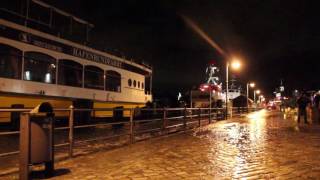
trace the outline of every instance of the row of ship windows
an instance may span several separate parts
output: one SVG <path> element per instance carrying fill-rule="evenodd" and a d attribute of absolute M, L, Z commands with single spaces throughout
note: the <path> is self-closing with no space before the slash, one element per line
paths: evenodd
<path fill-rule="evenodd" d="M 132 79 L 128 79 L 128 86 L 131 87 L 144 89 L 144 84 L 142 81 L 140 84 L 140 81 L 133 80 L 132 82 Z M 141 83 L 141 87 L 140 85 Z"/>
<path fill-rule="evenodd" d="M 57 60 L 49 55 L 37 52 L 25 52 L 23 57 L 22 51 L 6 45 L 0 44 L 0 77 L 16 79 L 22 79 L 22 75 L 24 80 L 53 84 L 57 84 L 78 87 L 118 92 L 121 92 L 121 74 L 115 71 L 111 70 L 104 71 L 104 70 L 98 67 L 89 65 L 85 66 L 72 60 L 62 59 Z M 132 86 L 136 87 L 136 81 L 134 81 Z M 141 82 L 141 88 L 144 89 L 144 84 Z M 138 82 L 138 88 L 140 88 L 140 82 Z M 129 79 L 128 82 L 133 80 Z"/>

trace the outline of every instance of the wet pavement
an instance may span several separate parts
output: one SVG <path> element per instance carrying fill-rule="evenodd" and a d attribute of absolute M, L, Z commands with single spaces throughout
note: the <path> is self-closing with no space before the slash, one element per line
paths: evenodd
<path fill-rule="evenodd" d="M 281 113 L 262 111 L 250 114 L 246 117 L 225 121 L 220 121 L 204 127 L 200 129 L 144 141 L 120 148 L 109 151 L 103 151 L 94 153 L 57 163 L 56 169 L 67 169 L 71 171 L 53 178 L 54 179 L 243 179 L 320 179 L 320 126 L 317 124 L 297 124 L 294 117 L 289 115 L 283 116 Z M 12 176 L 7 179 L 15 178 L 17 176 Z"/>

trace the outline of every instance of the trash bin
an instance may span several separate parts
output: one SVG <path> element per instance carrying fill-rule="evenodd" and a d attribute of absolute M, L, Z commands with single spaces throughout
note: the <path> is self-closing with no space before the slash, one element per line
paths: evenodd
<path fill-rule="evenodd" d="M 42 103 L 30 112 L 22 114 L 20 120 L 20 179 L 30 179 L 31 172 L 30 171 L 32 165 L 39 164 L 45 164 L 45 169 L 44 173 L 47 178 L 53 175 L 54 167 L 54 151 L 53 144 L 54 136 L 53 138 L 54 128 L 54 116 L 52 106 L 48 103 Z"/>

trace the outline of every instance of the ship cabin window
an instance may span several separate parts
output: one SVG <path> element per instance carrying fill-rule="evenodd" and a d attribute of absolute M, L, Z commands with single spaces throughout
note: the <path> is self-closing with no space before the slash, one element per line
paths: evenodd
<path fill-rule="evenodd" d="M 110 70 L 106 71 L 106 90 L 108 91 L 121 92 L 121 76 L 118 72 Z"/>
<path fill-rule="evenodd" d="M 130 79 L 128 79 L 128 86 L 131 87 L 132 85 L 132 80 Z"/>
<path fill-rule="evenodd" d="M 87 88 L 102 90 L 104 90 L 104 70 L 101 69 L 95 66 L 85 66 L 84 71 L 84 87 Z"/>
<path fill-rule="evenodd" d="M 138 81 L 138 88 L 140 88 L 140 81 Z"/>
<path fill-rule="evenodd" d="M 22 51 L 19 50 L 15 48 L 2 44 L 0 44 L 0 77 L 16 79 L 21 79 L 22 57 Z"/>
<path fill-rule="evenodd" d="M 58 63 L 58 84 L 77 87 L 82 87 L 82 77 L 83 67 L 81 64 L 71 60 L 61 59 Z"/>
<path fill-rule="evenodd" d="M 142 81 L 141 85 L 141 89 L 144 89 L 144 83 Z"/>
<path fill-rule="evenodd" d="M 137 83 L 136 84 L 136 80 L 133 81 L 133 86 L 136 87 Z"/>
<path fill-rule="evenodd" d="M 24 80 L 40 82 L 52 84 L 55 84 L 56 78 L 56 59 L 48 55 L 42 53 L 36 52 L 25 52 L 24 67 Z"/>

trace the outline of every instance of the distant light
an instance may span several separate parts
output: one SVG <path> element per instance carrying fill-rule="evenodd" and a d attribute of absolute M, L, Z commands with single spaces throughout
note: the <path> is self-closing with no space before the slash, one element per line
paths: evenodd
<path fill-rule="evenodd" d="M 259 94 L 262 92 L 260 90 L 256 90 L 256 93 Z"/>
<path fill-rule="evenodd" d="M 207 88 L 210 87 L 206 84 L 207 85 L 203 85 L 203 88 Z"/>
<path fill-rule="evenodd" d="M 51 79 L 51 74 L 50 73 L 46 73 L 45 78 L 45 83 L 51 83 L 52 82 Z"/>
<path fill-rule="evenodd" d="M 284 86 L 280 86 L 280 92 L 284 92 Z"/>
<path fill-rule="evenodd" d="M 27 80 L 31 80 L 31 77 L 30 79 L 31 75 L 30 71 L 26 71 L 25 74 L 25 79 Z"/>
<path fill-rule="evenodd" d="M 255 83 L 250 83 L 250 87 L 252 88 L 255 87 Z"/>

